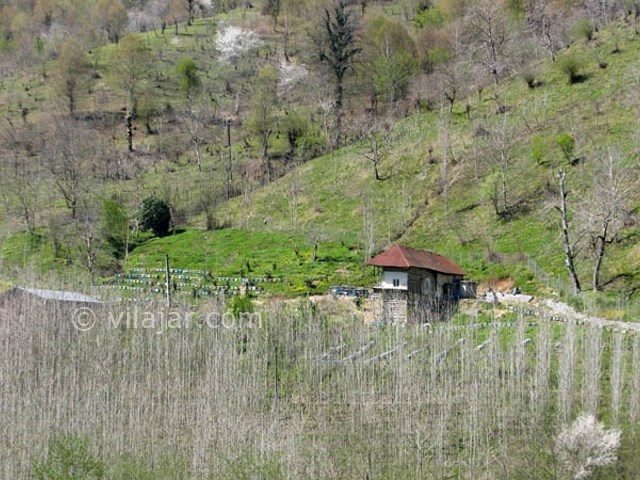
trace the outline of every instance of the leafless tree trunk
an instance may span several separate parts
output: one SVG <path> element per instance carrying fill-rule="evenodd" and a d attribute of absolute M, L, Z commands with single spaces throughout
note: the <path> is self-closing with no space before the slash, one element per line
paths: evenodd
<path fill-rule="evenodd" d="M 601 362 L 603 350 L 602 333 L 602 329 L 596 326 L 586 329 L 584 333 L 585 351 L 583 371 L 583 411 L 593 415 L 597 414 L 600 391 L 601 369 Z"/>
<path fill-rule="evenodd" d="M 558 419 L 560 424 L 566 424 L 571 417 L 575 387 L 576 347 L 576 341 L 575 326 L 573 321 L 567 323 L 565 335 L 562 340 L 562 351 L 559 358 L 558 367 L 559 371 L 558 392 Z"/>
<path fill-rule="evenodd" d="M 594 258 L 592 285 L 593 291 L 601 290 L 601 273 L 608 246 L 616 241 L 624 225 L 624 221 L 629 212 L 633 197 L 630 185 L 634 184 L 635 174 L 631 168 L 626 166 L 620 154 L 614 151 L 598 154 L 596 160 L 592 186 L 580 207 L 580 215 L 586 231 Z"/>
<path fill-rule="evenodd" d="M 617 331 L 614 335 L 614 339 L 611 366 L 611 408 L 613 420 L 613 424 L 616 428 L 619 423 L 619 419 L 622 397 L 622 389 L 624 381 L 625 364 L 624 357 L 624 333 Z"/>
<path fill-rule="evenodd" d="M 570 240 L 569 222 L 568 218 L 567 201 L 568 191 L 567 193 L 565 184 L 566 178 L 566 172 L 560 168 L 557 173 L 557 177 L 560 189 L 560 204 L 557 208 L 561 216 L 561 229 L 564 253 L 565 257 L 565 264 L 568 270 L 575 294 L 579 293 L 581 291 L 580 282 L 576 271 L 574 262 L 576 255 L 574 251 L 574 247 Z"/>
<path fill-rule="evenodd" d="M 479 61 L 492 77 L 496 85 L 507 69 L 504 60 L 504 52 L 510 39 L 506 23 L 506 14 L 502 3 L 491 0 L 479 0 L 472 3 L 468 18 L 469 29 L 473 39 L 472 45 L 481 50 Z"/>

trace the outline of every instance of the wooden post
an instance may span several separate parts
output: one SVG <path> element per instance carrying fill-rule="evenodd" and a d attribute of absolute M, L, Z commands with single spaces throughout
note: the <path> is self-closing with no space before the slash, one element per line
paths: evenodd
<path fill-rule="evenodd" d="M 167 304 L 170 305 L 171 303 L 171 279 L 169 263 L 169 256 L 167 253 L 165 256 L 165 268 L 166 290 L 166 296 Z"/>
<path fill-rule="evenodd" d="M 279 419 L 279 376 L 278 353 L 278 348 L 276 345 L 275 350 L 275 370 L 274 381 L 275 379 L 274 385 L 275 389 L 274 400 L 274 412 L 277 423 Z"/>
<path fill-rule="evenodd" d="M 228 156 L 228 161 L 227 184 L 227 199 L 231 199 L 231 186 L 233 178 L 232 175 L 232 161 L 231 128 L 231 120 L 229 117 L 226 121 L 227 140 Z"/>

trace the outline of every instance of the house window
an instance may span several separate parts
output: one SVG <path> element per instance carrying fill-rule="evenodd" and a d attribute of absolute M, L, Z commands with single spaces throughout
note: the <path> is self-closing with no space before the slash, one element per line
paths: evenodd
<path fill-rule="evenodd" d="M 399 287 L 400 285 L 400 279 L 396 278 L 394 278 L 393 281 L 393 286 L 395 287 Z"/>

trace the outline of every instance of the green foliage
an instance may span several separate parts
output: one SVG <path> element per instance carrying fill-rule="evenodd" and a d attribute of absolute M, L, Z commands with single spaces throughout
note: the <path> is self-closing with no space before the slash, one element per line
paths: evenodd
<path fill-rule="evenodd" d="M 102 228 L 103 236 L 115 251 L 118 258 L 121 258 L 126 252 L 124 251 L 128 239 L 129 231 L 129 218 L 127 214 L 125 206 L 120 203 L 116 200 L 107 200 L 103 202 Z"/>
<path fill-rule="evenodd" d="M 152 462 L 149 458 L 136 456 L 129 454 L 121 455 L 108 470 L 108 476 L 109 480 L 156 480 L 160 479 L 183 480 L 187 480 L 191 478 L 189 473 L 190 469 L 189 463 L 181 454 L 172 452 L 171 454 L 164 454 L 158 459 L 156 459 Z"/>
<path fill-rule="evenodd" d="M 276 105 L 278 74 L 274 67 L 268 66 L 264 66 L 258 73 L 253 83 L 253 93 L 251 97 L 250 105 L 251 109 L 248 121 L 249 129 L 255 134 L 261 136 L 273 129 L 273 110 Z"/>
<path fill-rule="evenodd" d="M 579 40 L 592 41 L 595 30 L 595 26 L 593 20 L 589 18 L 584 18 L 575 22 L 571 29 L 571 32 L 575 39 Z"/>
<path fill-rule="evenodd" d="M 274 110 L 276 106 L 277 98 L 277 90 L 278 74 L 274 67 L 268 66 L 264 66 L 259 72 L 253 83 L 253 92 L 250 103 L 251 108 L 247 122 L 248 129 L 252 134 L 260 140 L 262 153 L 262 157 L 266 164 L 267 176 L 270 176 L 269 153 L 269 138 L 274 128 Z"/>
<path fill-rule="evenodd" d="M 103 31 L 108 40 L 114 43 L 118 43 L 122 34 L 125 30 L 129 20 L 126 9 L 120 0 L 100 0 L 95 4 L 95 9 L 93 13 L 96 18 L 96 22 Z"/>
<path fill-rule="evenodd" d="M 107 79 L 109 83 L 124 93 L 128 110 L 135 114 L 137 100 L 140 92 L 144 90 L 148 84 L 149 77 L 153 69 L 153 58 L 150 50 L 143 38 L 135 35 L 128 35 L 122 39 L 118 45 L 109 52 L 107 59 Z"/>
<path fill-rule="evenodd" d="M 563 132 L 558 135 L 556 139 L 556 143 L 567 162 L 571 162 L 573 160 L 575 151 L 575 140 L 571 135 L 566 132 Z"/>
<path fill-rule="evenodd" d="M 373 269 L 363 265 L 363 253 L 355 244 L 331 240 L 319 244 L 317 260 L 313 261 L 313 246 L 309 240 L 300 235 L 292 235 L 280 232 L 251 231 L 235 229 L 223 229 L 210 232 L 190 230 L 162 238 L 155 238 L 139 246 L 130 253 L 129 266 L 163 266 L 164 254 L 170 254 L 174 265 L 189 269 L 206 269 L 220 276 L 247 276 L 247 261 L 251 266 L 251 276 L 282 277 L 285 281 L 261 285 L 269 292 L 295 296 L 315 291 L 324 292 L 332 285 L 350 284 L 355 285 L 370 285 L 375 281 Z M 312 281 L 312 286 L 307 284 L 308 279 Z"/>
<path fill-rule="evenodd" d="M 224 470 L 218 474 L 212 477 L 212 480 L 252 480 L 258 478 L 262 480 L 277 480 L 285 478 L 282 468 L 282 463 L 278 455 L 273 455 L 262 458 L 252 451 L 243 451 L 233 458 L 227 460 Z"/>
<path fill-rule="evenodd" d="M 105 472 L 105 465 L 89 451 L 89 445 L 87 439 L 70 435 L 55 438 L 50 444 L 46 458 L 40 461 L 35 462 L 33 469 L 34 476 L 38 480 L 91 480 L 104 478 Z"/>
<path fill-rule="evenodd" d="M 432 66 L 443 64 L 451 59 L 452 53 L 447 48 L 439 46 L 435 46 L 434 48 L 429 49 L 427 56 L 428 58 L 428 63 Z"/>
<path fill-rule="evenodd" d="M 414 20 L 419 28 L 438 28 L 443 26 L 446 22 L 445 15 L 437 5 L 428 8 L 423 10 L 419 12 L 416 16 Z"/>
<path fill-rule="evenodd" d="M 293 110 L 283 117 L 280 124 L 286 135 L 289 146 L 289 151 L 292 156 L 297 153 L 299 147 L 306 148 L 305 144 L 299 141 L 306 135 L 310 128 L 309 122 L 308 118 Z"/>
<path fill-rule="evenodd" d="M 249 296 L 236 296 L 231 298 L 228 307 L 228 311 L 233 314 L 235 318 L 239 318 L 241 314 L 246 313 L 254 313 L 254 306 L 252 301 Z"/>
<path fill-rule="evenodd" d="M 417 73 L 418 65 L 415 44 L 405 27 L 399 22 L 379 15 L 370 21 L 366 30 L 366 48 L 364 52 L 367 62 L 367 67 L 373 74 L 374 91 L 378 94 L 384 95 L 391 105 L 405 96 L 409 80 L 413 74 Z"/>
<path fill-rule="evenodd" d="M 73 39 L 68 39 L 62 45 L 52 73 L 55 87 L 58 93 L 62 96 L 66 98 L 70 115 L 74 115 L 77 100 L 83 87 L 88 81 L 89 67 L 85 53 L 82 49 L 78 42 Z"/>
<path fill-rule="evenodd" d="M 578 57 L 574 55 L 569 54 L 566 55 L 558 61 L 558 67 L 563 74 L 567 76 L 568 83 L 571 84 L 578 83 L 584 80 L 584 77 L 582 73 L 583 69 L 583 63 Z"/>
<path fill-rule="evenodd" d="M 547 152 L 547 149 L 543 139 L 540 135 L 536 135 L 532 140 L 531 150 L 531 154 L 533 159 L 536 163 L 541 164 L 544 162 L 545 156 Z"/>
<path fill-rule="evenodd" d="M 176 69 L 180 79 L 180 87 L 189 97 L 200 89 L 201 83 L 198 73 L 198 67 L 195 61 L 191 58 L 182 58 L 178 64 Z"/>
<path fill-rule="evenodd" d="M 139 222 L 142 230 L 150 230 L 157 236 L 163 236 L 167 234 L 169 230 L 171 221 L 171 213 L 168 204 L 163 200 L 152 196 L 144 199 L 141 206 L 139 214 Z"/>

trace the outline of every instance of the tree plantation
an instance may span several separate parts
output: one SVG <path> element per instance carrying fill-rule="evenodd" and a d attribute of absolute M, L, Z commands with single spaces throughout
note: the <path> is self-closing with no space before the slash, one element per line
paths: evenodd
<path fill-rule="evenodd" d="M 1 357 L 4 386 L 0 394 L 4 415 L 0 455 L 4 478 L 70 478 L 68 471 L 86 469 L 80 478 L 412 478 L 633 478 L 638 474 L 637 441 L 640 406 L 640 336 L 572 323 L 558 324 L 517 315 L 512 322 L 478 325 L 469 318 L 462 323 L 400 328 L 367 326 L 347 318 L 341 303 L 299 301 L 265 311 L 260 322 L 228 324 L 213 322 L 214 303 L 189 317 L 186 310 L 174 310 L 175 320 L 163 306 L 142 314 L 142 307 L 106 307 L 97 312 L 95 327 L 81 333 L 60 311 L 44 318 L 32 302 L 9 305 L 22 316 L 3 323 Z M 596 453 L 607 461 L 596 463 Z M 605 423 L 596 425 L 593 415 Z"/>

